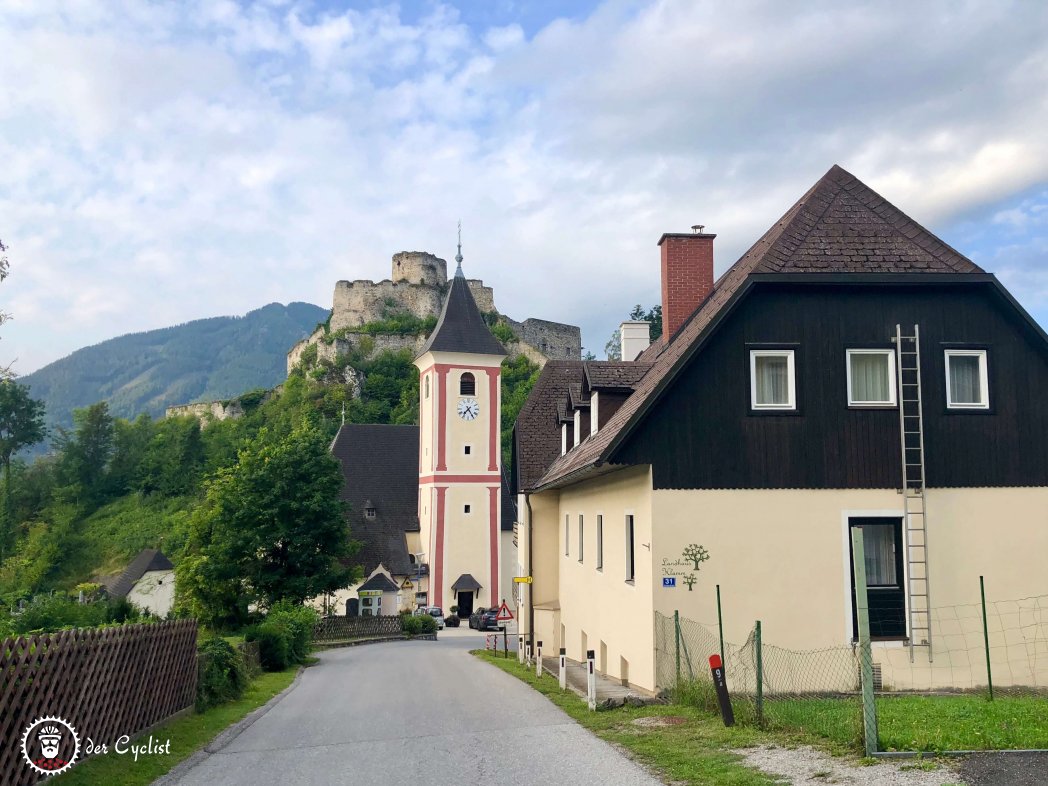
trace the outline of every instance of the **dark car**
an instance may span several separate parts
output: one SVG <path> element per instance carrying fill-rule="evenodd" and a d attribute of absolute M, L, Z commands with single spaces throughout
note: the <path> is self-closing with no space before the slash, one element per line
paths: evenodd
<path fill-rule="evenodd" d="M 498 612 L 498 608 L 479 608 L 469 617 L 469 626 L 481 631 L 488 630 L 497 630 L 500 624 L 497 619 Z"/>

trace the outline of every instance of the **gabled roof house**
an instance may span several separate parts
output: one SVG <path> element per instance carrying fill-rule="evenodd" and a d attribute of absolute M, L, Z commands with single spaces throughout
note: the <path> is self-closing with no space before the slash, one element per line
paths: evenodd
<path fill-rule="evenodd" d="M 619 362 L 548 364 L 516 422 L 513 475 L 521 511 L 521 562 L 534 582 L 520 593 L 522 631 L 580 660 L 593 649 L 599 671 L 643 690 L 657 691 L 653 614 L 716 620 L 714 587 L 719 585 L 732 614 L 725 620 L 727 640 L 742 642 L 756 619 L 779 646 L 802 649 L 848 645 L 856 634 L 849 533 L 861 529 L 870 583 L 871 627 L 881 659 L 912 658 L 924 687 L 956 687 L 936 609 L 978 601 L 978 576 L 991 577 L 999 599 L 1048 594 L 1048 576 L 1039 563 L 1048 546 L 1048 417 L 1040 392 L 1048 387 L 1048 337 L 999 281 L 839 166 L 833 167 L 718 279 L 713 276 L 713 233 L 668 233 L 659 240 L 664 331 L 662 337 Z M 709 556 L 701 565 L 683 554 L 699 545 Z"/>

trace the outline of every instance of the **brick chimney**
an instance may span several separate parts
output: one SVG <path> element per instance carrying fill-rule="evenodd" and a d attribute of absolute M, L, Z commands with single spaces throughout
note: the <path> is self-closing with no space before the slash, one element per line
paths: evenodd
<path fill-rule="evenodd" d="M 713 241 L 716 235 L 703 233 L 702 225 L 696 225 L 691 233 L 666 233 L 660 238 L 661 258 L 662 310 L 663 324 L 662 340 L 668 343 L 712 290 L 714 281 L 713 272 Z"/>

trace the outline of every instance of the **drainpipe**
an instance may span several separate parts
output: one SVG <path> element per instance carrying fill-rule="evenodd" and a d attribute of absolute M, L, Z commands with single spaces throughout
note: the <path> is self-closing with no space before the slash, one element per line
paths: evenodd
<path fill-rule="evenodd" d="M 525 492 L 525 501 L 527 509 L 528 523 L 528 575 L 532 576 L 532 583 L 529 587 L 528 592 L 529 639 L 529 642 L 534 643 L 534 589 L 533 552 L 533 528 L 532 524 L 533 516 L 529 493 Z"/>

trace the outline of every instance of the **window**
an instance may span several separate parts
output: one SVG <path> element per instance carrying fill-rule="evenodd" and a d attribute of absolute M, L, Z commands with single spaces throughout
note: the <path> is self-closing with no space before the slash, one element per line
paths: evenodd
<path fill-rule="evenodd" d="M 564 543 L 564 552 L 565 556 L 569 556 L 569 515 L 565 513 Z"/>
<path fill-rule="evenodd" d="M 469 445 L 465 445 L 464 448 L 464 454 L 466 455 L 470 455 L 471 453 L 471 446 Z"/>
<path fill-rule="evenodd" d="M 750 355 L 751 387 L 751 407 L 755 410 L 796 410 L 794 350 L 751 350 Z"/>
<path fill-rule="evenodd" d="M 464 513 L 468 515 L 471 511 L 471 507 L 469 504 L 465 504 L 464 507 Z"/>
<path fill-rule="evenodd" d="M 578 560 L 581 564 L 584 559 L 584 518 L 582 514 L 579 514 L 578 521 Z"/>
<path fill-rule="evenodd" d="M 429 375 L 426 375 L 424 382 L 424 395 L 427 400 L 430 394 L 430 380 Z"/>
<path fill-rule="evenodd" d="M 946 385 L 947 395 L 947 407 L 953 409 L 989 409 L 987 362 L 987 350 L 945 350 Z"/>
<path fill-rule="evenodd" d="M 634 515 L 627 515 L 625 523 L 625 544 L 626 550 L 625 559 L 626 563 L 625 566 L 626 582 L 633 583 L 635 578 L 635 538 Z"/>
<path fill-rule="evenodd" d="M 472 396 L 476 394 L 476 384 L 474 374 L 467 372 L 461 375 L 460 380 L 460 395 L 468 396 Z"/>
<path fill-rule="evenodd" d="M 597 541 L 596 560 L 596 566 L 597 570 L 602 571 L 603 567 L 603 528 L 602 515 L 597 514 L 596 537 Z"/>
<path fill-rule="evenodd" d="M 590 434 L 594 434 L 598 433 L 599 427 L 598 404 L 598 397 L 599 395 L 597 391 L 592 391 L 590 398 Z"/>
<path fill-rule="evenodd" d="M 896 402 L 895 365 L 895 354 L 893 350 L 883 349 L 849 349 L 846 351 L 847 363 L 848 405 L 853 406 L 894 406 Z"/>

